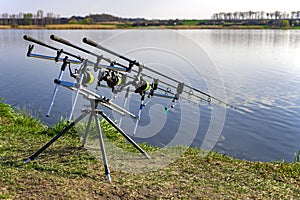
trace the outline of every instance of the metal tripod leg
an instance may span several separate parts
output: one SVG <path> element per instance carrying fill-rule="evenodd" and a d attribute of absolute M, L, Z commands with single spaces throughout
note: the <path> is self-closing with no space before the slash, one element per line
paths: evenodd
<path fill-rule="evenodd" d="M 102 111 L 97 112 L 107 121 L 120 133 L 138 150 L 147 158 L 150 159 L 150 156 L 136 143 L 119 127 L 112 121 L 114 120 L 112 120 Z"/>
<path fill-rule="evenodd" d="M 41 153 L 48 148 L 48 147 L 62 136 L 69 130 L 74 126 L 87 115 L 91 112 L 90 111 L 88 112 L 83 113 L 76 119 L 75 120 L 75 121 L 71 123 L 64 129 L 54 137 L 46 144 L 36 152 L 29 157 L 24 163 L 26 164 L 32 160 L 33 160 Z"/>
<path fill-rule="evenodd" d="M 83 148 L 86 142 L 87 137 L 90 127 L 93 116 L 94 115 L 90 114 L 87 126 L 86 127 L 85 133 L 82 141 L 82 146 Z"/>
<path fill-rule="evenodd" d="M 104 164 L 105 172 L 108 182 L 111 182 L 110 172 L 107 159 L 105 148 L 103 137 L 100 124 L 99 120 L 98 115 L 96 112 L 92 112 L 91 116 L 92 115 L 94 115 L 96 123 L 96 125 L 99 137 L 99 141 L 102 153 L 102 156 Z"/>

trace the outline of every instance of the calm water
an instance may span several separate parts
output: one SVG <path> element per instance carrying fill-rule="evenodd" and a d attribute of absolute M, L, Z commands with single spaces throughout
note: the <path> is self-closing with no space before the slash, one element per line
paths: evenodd
<path fill-rule="evenodd" d="M 215 150 L 241 159 L 267 161 L 281 160 L 294 161 L 294 152 L 300 150 L 300 66 L 298 58 L 300 54 L 300 31 L 260 30 L 199 30 L 163 31 L 136 31 L 132 32 L 115 30 L 99 31 L 47 31 L 0 30 L 0 96 L 4 98 L 4 102 L 19 108 L 26 107 L 28 112 L 38 117 L 47 125 L 51 125 L 59 120 L 61 116 L 67 116 L 71 106 L 72 94 L 62 88 L 59 93 L 50 118 L 44 118 L 54 86 L 53 81 L 58 75 L 59 65 L 52 62 L 26 57 L 28 43 L 21 38 L 25 33 L 55 46 L 60 46 L 49 39 L 49 35 L 56 34 L 82 46 L 81 39 L 86 36 L 99 42 L 103 41 L 106 46 L 138 59 L 162 72 L 167 73 L 177 78 L 184 78 L 194 86 L 208 91 L 240 108 L 243 112 L 237 112 L 231 109 L 224 110 L 204 105 L 198 108 L 185 102 L 181 103 L 180 108 L 171 112 L 169 117 L 164 116 L 159 105 L 167 102 L 149 102 L 149 109 L 145 109 L 146 124 L 141 123 L 140 133 L 135 136 L 136 141 L 146 142 L 157 145 L 167 145 L 188 144 L 199 147 L 206 147 L 211 138 L 218 137 L 216 141 L 212 142 Z M 34 53 L 56 55 L 53 51 L 35 45 Z M 135 97 L 129 103 L 129 110 L 135 112 L 138 101 Z M 123 127 L 128 133 L 133 128 L 125 125 L 134 123 L 125 117 Z M 118 120 L 120 116 L 110 114 Z M 116 100 L 121 104 L 123 99 Z M 160 121 L 165 121 L 161 126 Z"/>

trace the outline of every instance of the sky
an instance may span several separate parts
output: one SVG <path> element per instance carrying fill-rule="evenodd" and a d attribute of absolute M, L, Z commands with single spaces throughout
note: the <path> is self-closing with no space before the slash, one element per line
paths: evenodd
<path fill-rule="evenodd" d="M 142 17 L 148 19 L 210 19 L 213 14 L 219 12 L 250 11 L 263 11 L 267 12 L 282 11 L 290 12 L 293 11 L 300 11 L 300 0 L 227 0 L 0 0 L 0 14 L 4 13 L 17 14 L 21 12 L 26 13 L 36 13 L 37 10 L 43 10 L 45 14 L 49 12 L 58 14 L 62 17 L 70 17 L 74 15 L 79 16 L 85 16 L 91 14 L 99 14 L 103 13 L 110 14 L 121 17 Z"/>

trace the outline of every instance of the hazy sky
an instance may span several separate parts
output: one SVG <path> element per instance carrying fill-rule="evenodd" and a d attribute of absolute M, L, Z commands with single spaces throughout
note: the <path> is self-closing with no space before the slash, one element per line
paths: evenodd
<path fill-rule="evenodd" d="M 58 14 L 63 17 L 68 17 L 75 15 L 85 16 L 89 14 L 101 13 L 105 13 L 123 17 L 143 17 L 149 19 L 157 18 L 166 19 L 173 19 L 177 18 L 181 19 L 188 18 L 210 18 L 214 12 L 250 11 L 248 10 L 259 11 L 273 12 L 277 10 L 290 12 L 295 10 L 300 11 L 300 0 L 251 0 L 247 1 L 237 0 L 0 0 L 0 13 L 17 14 L 21 12 L 27 12 L 36 13 L 36 11 L 40 9 L 44 11 L 44 13 L 51 12 Z"/>

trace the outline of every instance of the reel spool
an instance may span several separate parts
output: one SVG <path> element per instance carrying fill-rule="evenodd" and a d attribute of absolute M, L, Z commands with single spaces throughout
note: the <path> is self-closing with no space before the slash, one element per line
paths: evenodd
<path fill-rule="evenodd" d="M 141 82 L 137 88 L 136 87 L 135 93 L 140 93 L 138 94 L 143 95 L 146 91 L 150 89 L 150 83 L 148 81 L 144 80 L 143 79 L 142 84 Z"/>
<path fill-rule="evenodd" d="M 122 84 L 122 77 L 120 75 L 113 71 L 104 71 L 103 73 L 102 71 L 100 75 L 99 73 L 98 82 L 98 86 L 100 86 L 100 82 L 103 81 L 105 81 L 110 88 L 115 88 L 113 87 L 118 86 Z"/>
<path fill-rule="evenodd" d="M 88 71 L 87 70 L 84 74 L 83 81 L 82 79 L 82 84 L 85 85 L 89 84 L 89 85 L 94 83 L 95 79 L 94 75 L 92 75 L 94 74 Z"/>

